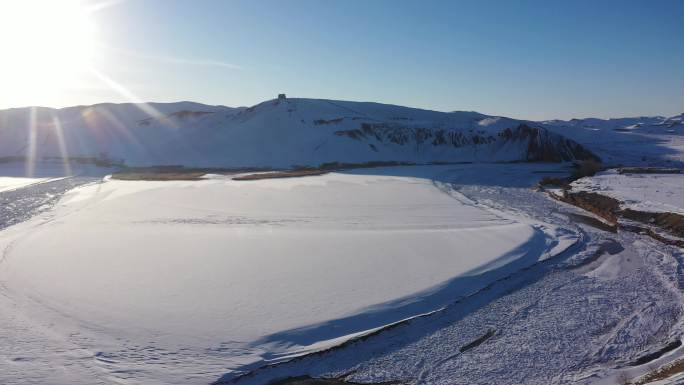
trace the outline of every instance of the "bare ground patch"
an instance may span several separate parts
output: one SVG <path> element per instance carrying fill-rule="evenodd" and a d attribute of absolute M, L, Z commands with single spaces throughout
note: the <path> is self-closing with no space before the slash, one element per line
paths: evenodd
<path fill-rule="evenodd" d="M 209 174 L 232 175 L 247 172 L 268 171 L 271 169 L 257 168 L 186 168 L 182 166 L 155 166 L 151 167 L 137 167 L 125 168 L 111 175 L 113 179 L 124 180 L 162 181 L 183 180 L 200 180 L 204 175 Z"/>
<path fill-rule="evenodd" d="M 623 174 L 679 174 L 682 172 L 680 169 L 674 168 L 649 167 L 648 167 L 623 167 L 618 169 L 618 173 Z"/>
<path fill-rule="evenodd" d="M 609 231 L 614 232 L 618 229 L 647 235 L 663 243 L 680 247 L 684 246 L 684 225 L 684 215 L 670 212 L 649 212 L 620 208 L 620 202 L 616 199 L 595 193 L 582 191 L 573 193 L 565 190 L 562 196 L 555 194 L 548 194 L 553 198 L 573 205 L 593 213 L 606 220 L 608 224 L 598 225 L 598 221 L 587 224 Z M 676 238 L 667 237 L 663 232 L 667 232 Z"/>
<path fill-rule="evenodd" d="M 681 373 L 684 373 L 684 359 L 679 359 L 674 361 L 648 373 L 632 383 L 635 385 L 642 385 L 657 381 L 666 379 L 674 376 Z"/>
<path fill-rule="evenodd" d="M 360 384 L 358 383 L 345 381 L 339 378 L 313 378 L 309 376 L 301 376 L 299 377 L 292 377 L 280 380 L 275 381 L 268 384 L 269 385 L 347 385 Z M 377 383 L 372 383 L 378 385 L 396 385 L 401 383 L 399 382 L 381 382 Z"/>
<path fill-rule="evenodd" d="M 287 178 L 309 176 L 313 176 L 326 174 L 331 171 L 326 170 L 316 169 L 306 169 L 302 170 L 293 170 L 281 171 L 258 173 L 237 176 L 232 178 L 233 180 L 240 181 L 260 180 L 265 179 L 270 179 Z"/>

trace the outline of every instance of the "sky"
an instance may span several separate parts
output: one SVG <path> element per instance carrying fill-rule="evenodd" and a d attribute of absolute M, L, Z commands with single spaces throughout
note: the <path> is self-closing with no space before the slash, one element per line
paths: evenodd
<path fill-rule="evenodd" d="M 0 31 L 4 59 L 9 58 L 10 64 L 0 64 L 0 79 L 11 86 L 0 88 L 0 108 L 34 105 L 57 107 L 105 102 L 146 101 L 165 102 L 185 100 L 232 106 L 250 106 L 285 92 L 289 96 L 379 102 L 444 111 L 465 110 L 525 119 L 674 115 L 684 112 L 684 0 L 629 1 L 483 0 L 478 1 L 340 0 L 82 0 L 76 8 L 71 0 L 34 0 L 30 13 L 11 15 L 15 27 Z M 6 15 L 25 0 L 0 0 Z M 15 54 L 11 49 L 24 50 L 26 46 L 39 47 L 25 54 Z M 46 14 L 47 20 L 37 24 L 36 14 Z M 80 22 L 72 17 L 78 11 Z"/>

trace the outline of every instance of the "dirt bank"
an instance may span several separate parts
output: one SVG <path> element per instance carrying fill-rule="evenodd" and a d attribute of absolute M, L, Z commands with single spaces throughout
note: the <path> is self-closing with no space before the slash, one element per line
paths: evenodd
<path fill-rule="evenodd" d="M 125 180 L 165 181 L 170 180 L 200 180 L 204 175 L 209 174 L 234 175 L 239 173 L 272 171 L 272 169 L 258 168 L 187 168 L 183 166 L 153 166 L 151 167 L 132 167 L 124 168 L 119 171 L 112 174 L 112 179 Z"/>
<path fill-rule="evenodd" d="M 678 238 L 684 238 L 684 215 L 670 212 L 649 212 L 630 209 L 624 209 L 620 207 L 621 202 L 616 199 L 596 193 L 583 191 L 575 192 L 564 190 L 562 195 L 552 193 L 548 194 L 555 199 L 571 204 L 590 212 L 608 221 L 611 225 L 606 225 L 605 231 L 612 231 L 617 228 L 627 231 L 646 234 L 661 242 L 680 247 L 684 247 L 684 239 L 673 239 L 666 236 L 663 232 Z"/>
<path fill-rule="evenodd" d="M 616 199 L 595 193 L 582 191 L 574 193 L 567 191 L 563 191 L 563 195 L 551 194 L 552 197 L 559 200 L 573 205 L 595 214 L 612 224 L 617 225 L 618 219 L 618 214 L 620 210 L 620 202 Z"/>
<path fill-rule="evenodd" d="M 663 229 L 675 236 L 684 238 L 684 215 L 670 212 L 651 212 L 639 211 L 631 209 L 625 209 L 620 212 L 621 216 L 631 220 L 649 225 L 653 225 Z"/>
<path fill-rule="evenodd" d="M 269 383 L 269 385 L 340 385 L 359 384 L 354 382 L 349 382 L 339 379 L 314 378 L 307 376 L 303 376 L 299 377 L 292 377 L 284 379 Z M 380 385 L 390 385 L 401 384 L 398 382 L 383 382 L 379 383 L 373 383 Z"/>
<path fill-rule="evenodd" d="M 294 170 L 282 171 L 259 173 L 236 176 L 231 179 L 241 181 L 259 180 L 266 179 L 270 179 L 287 178 L 309 176 L 314 176 L 326 174 L 331 171 L 326 170 L 312 169 L 306 169 L 302 170 Z"/>

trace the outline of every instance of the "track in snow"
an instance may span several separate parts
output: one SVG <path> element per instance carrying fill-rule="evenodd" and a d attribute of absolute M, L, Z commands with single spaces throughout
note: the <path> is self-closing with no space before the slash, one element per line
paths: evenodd
<path fill-rule="evenodd" d="M 58 201 L 65 192 L 83 184 L 92 183 L 101 179 L 93 177 L 70 177 L 40 182 L 16 189 L 0 192 L 0 230 L 27 220 L 33 216 L 50 208 Z"/>

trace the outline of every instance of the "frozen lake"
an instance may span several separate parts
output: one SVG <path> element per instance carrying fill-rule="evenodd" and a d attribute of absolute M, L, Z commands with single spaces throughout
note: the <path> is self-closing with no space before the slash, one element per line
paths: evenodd
<path fill-rule="evenodd" d="M 4 296 L 0 304 L 27 319 L 26 338 L 14 335 L 14 352 L 2 352 L 5 359 L 15 362 L 16 370 L 4 383 L 56 375 L 55 382 L 94 383 L 198 384 L 211 382 L 227 372 L 241 370 L 330 346 L 369 330 L 441 307 L 484 286 L 498 278 L 543 259 L 572 243 L 572 239 L 558 239 L 552 229 L 478 205 L 431 178 L 449 169 L 444 166 L 378 170 L 359 173 L 335 173 L 312 177 L 238 182 L 222 176 L 209 176 L 203 181 L 116 181 L 85 185 L 68 192 L 52 210 L 0 233 L 0 246 L 5 250 L 0 272 Z M 30 362 L 14 361 L 17 350 L 32 358 Z"/>

